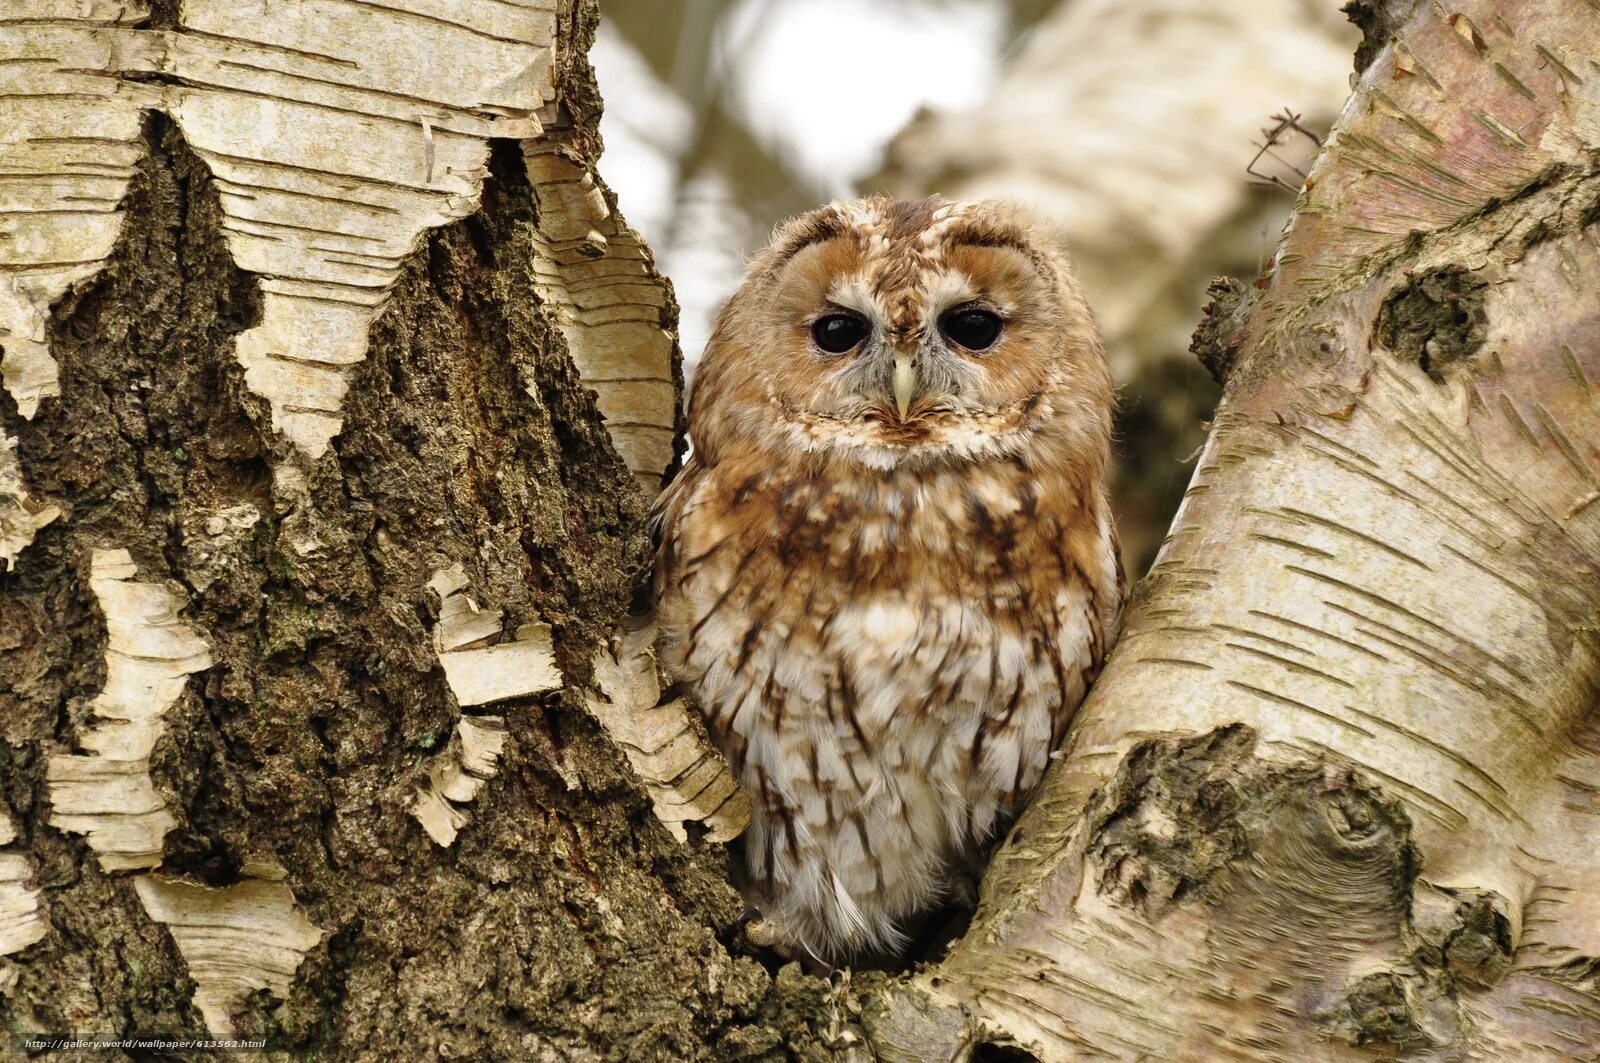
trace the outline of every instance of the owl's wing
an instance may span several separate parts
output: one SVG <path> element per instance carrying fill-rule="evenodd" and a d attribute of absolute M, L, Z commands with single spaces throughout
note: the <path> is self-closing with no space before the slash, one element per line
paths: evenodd
<path fill-rule="evenodd" d="M 1104 633 L 1105 653 L 1109 654 L 1120 634 L 1122 611 L 1128 595 L 1127 579 L 1119 533 L 1114 518 L 1109 522 L 1109 547 L 1114 565 L 1114 585 L 1108 589 L 1102 605 L 1102 629 Z M 1109 514 L 1109 501 L 1104 504 Z"/>
<path fill-rule="evenodd" d="M 696 454 L 691 454 L 679 472 L 654 501 L 647 517 L 647 527 L 651 536 L 656 558 L 655 572 L 657 584 L 673 566 L 676 556 L 679 525 L 686 507 L 696 488 L 707 473 L 707 469 Z"/>

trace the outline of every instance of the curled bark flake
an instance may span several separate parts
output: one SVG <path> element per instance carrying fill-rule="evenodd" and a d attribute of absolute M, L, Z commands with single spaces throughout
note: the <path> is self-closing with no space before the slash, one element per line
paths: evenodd
<path fill-rule="evenodd" d="M 427 779 L 418 789 L 410 811 L 437 845 L 448 847 L 453 843 L 458 833 L 470 820 L 470 814 L 462 806 L 474 800 L 487 782 L 496 774 L 507 736 L 504 718 L 498 715 L 460 718 L 447 749 L 430 760 Z"/>
<path fill-rule="evenodd" d="M 449 685 L 459 705 L 466 707 L 557 690 L 565 683 L 555 661 L 551 632 L 547 623 L 522 624 L 511 639 L 501 639 L 502 611 L 482 608 L 465 592 L 467 584 L 464 570 L 458 565 L 435 574 L 429 585 L 441 598 L 440 617 L 435 629 L 435 645 Z"/>
<path fill-rule="evenodd" d="M 614 447 L 647 492 L 654 494 L 674 457 L 679 423 L 678 396 L 681 382 L 678 351 L 672 330 L 675 310 L 665 281 L 657 274 L 647 249 L 609 204 L 592 165 L 577 152 L 563 130 L 552 130 L 541 141 L 524 144 L 526 170 L 538 209 L 538 225 L 532 234 L 537 264 L 535 283 L 546 314 L 552 317 L 585 384 L 594 389 Z"/>
<path fill-rule="evenodd" d="M 462 565 L 435 572 L 427 587 L 440 597 L 439 619 L 434 629 L 434 644 L 448 684 L 459 706 L 471 707 L 511 698 L 529 696 L 561 688 L 564 682 L 555 661 L 549 625 L 523 624 L 512 639 L 501 639 L 503 611 L 481 608 L 466 592 L 470 583 Z M 426 779 L 418 786 L 410 810 L 436 844 L 448 848 L 471 817 L 463 806 L 475 799 L 486 782 L 496 774 L 507 736 L 505 717 L 497 715 L 473 715 L 458 719 L 447 748 L 430 760 Z"/>
<path fill-rule="evenodd" d="M 9 570 L 40 529 L 56 520 L 61 514 L 60 508 L 34 498 L 23 481 L 21 469 L 15 455 L 16 441 L 0 430 L 0 560 L 1 570 Z"/>
<path fill-rule="evenodd" d="M 194 1001 L 212 1035 L 225 1038 L 235 1033 L 233 1017 L 251 993 L 263 990 L 278 998 L 287 997 L 295 973 L 308 951 L 321 941 L 322 933 L 299 908 L 288 885 L 253 878 L 219 890 L 150 874 L 134 878 L 135 889 L 150 918 L 167 926 L 196 986 Z"/>
<path fill-rule="evenodd" d="M 594 660 L 595 691 L 585 694 L 585 706 L 623 751 L 648 792 L 657 817 L 680 842 L 688 842 L 690 825 L 702 828 L 707 841 L 728 842 L 742 833 L 750 821 L 750 800 L 681 697 L 661 702 L 662 690 L 653 648 L 657 633 L 652 625 L 626 633 L 613 648 L 602 648 Z"/>
<path fill-rule="evenodd" d="M 0 956 L 14 954 L 46 937 L 49 932 L 49 925 L 39 908 L 38 899 L 39 891 L 28 885 L 34 874 L 34 861 L 22 852 L 0 850 Z M 9 811 L 0 810 L 0 846 L 9 846 L 16 838 L 16 825 Z M 0 980 L 0 993 L 4 993 L 4 983 Z"/>

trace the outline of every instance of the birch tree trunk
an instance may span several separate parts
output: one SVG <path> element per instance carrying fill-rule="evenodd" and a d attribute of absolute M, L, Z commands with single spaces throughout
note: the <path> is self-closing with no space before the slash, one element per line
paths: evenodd
<path fill-rule="evenodd" d="M 0 728 L 0 1021 L 13 1033 L 261 1037 L 296 1056 L 574 1059 L 1586 1058 L 1600 1042 L 1600 788 L 1596 626 L 1600 540 L 1598 304 L 1600 10 L 1573 0 L 1374 10 L 1375 55 L 1308 187 L 1270 283 L 1214 308 L 1203 346 L 1229 380 L 1224 409 L 1164 553 L 1050 783 L 991 868 L 978 921 L 945 962 L 909 978 L 775 976 L 734 946 L 739 909 L 718 843 L 740 829 L 741 801 L 679 700 L 661 701 L 646 632 L 620 626 L 645 558 L 643 493 L 672 458 L 677 380 L 671 295 L 596 177 L 598 99 L 583 58 L 597 14 L 589 0 L 258 1 L 13 0 L 0 16 L 0 429 Z"/>
<path fill-rule="evenodd" d="M 989 870 L 978 920 L 946 962 L 918 977 L 881 1035 L 905 1059 L 962 1059 L 977 1043 L 1015 1046 L 1041 1059 L 1552 1060 L 1600 1059 L 1600 298 L 1600 4 L 1560 1 L 1357 4 L 1369 34 L 1361 82 L 1309 177 L 1270 277 L 1213 304 L 1198 346 L 1227 379 L 1224 403 L 1169 537 L 1133 604 L 1121 642 L 1074 724 L 1061 761 Z"/>
<path fill-rule="evenodd" d="M 647 644 L 612 637 L 649 558 L 641 516 L 675 448 L 679 379 L 671 292 L 595 177 L 599 100 L 584 57 L 598 16 L 593 2 L 396 0 L 8 0 L 0 12 L 0 431 L 0 1023 L 10 1059 L 16 1034 L 260 1038 L 293 1054 L 338 1058 L 708 1058 L 718 1045 L 808 1045 L 818 983 L 781 981 L 717 941 L 741 910 L 715 841 L 738 829 L 741 794 L 696 741 L 682 702 L 661 705 Z"/>

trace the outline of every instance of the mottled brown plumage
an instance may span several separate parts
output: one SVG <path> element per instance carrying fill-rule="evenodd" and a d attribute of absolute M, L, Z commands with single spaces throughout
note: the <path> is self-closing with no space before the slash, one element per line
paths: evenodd
<path fill-rule="evenodd" d="M 939 902 L 963 864 L 1028 797 L 1115 634 L 1122 582 L 1103 484 L 1113 394 L 1096 329 L 1063 257 L 1030 223 L 1000 205 L 872 199 L 821 208 L 782 227 L 723 311 L 697 375 L 689 415 L 693 455 L 656 506 L 662 532 L 657 574 L 664 662 L 696 699 L 756 808 L 742 851 L 747 890 L 779 944 L 829 962 L 900 948 L 904 924 Z M 824 349 L 860 333 L 850 350 Z"/>

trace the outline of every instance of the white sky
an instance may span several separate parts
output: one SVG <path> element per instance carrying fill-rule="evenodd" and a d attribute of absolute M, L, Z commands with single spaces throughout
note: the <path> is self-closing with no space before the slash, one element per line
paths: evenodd
<path fill-rule="evenodd" d="M 985 0 L 743 0 L 722 23 L 714 51 L 716 67 L 728 78 L 732 98 L 754 134 L 818 187 L 839 198 L 853 194 L 855 182 L 878 168 L 886 144 L 923 105 L 942 110 L 976 106 L 995 78 L 1006 18 L 1003 5 Z M 718 223 L 729 193 L 712 180 L 690 188 L 677 242 L 667 240 L 675 160 L 695 120 L 688 107 L 650 72 L 646 64 L 603 22 L 592 56 L 606 105 L 602 128 L 607 150 L 600 164 L 602 175 L 617 193 L 625 216 L 646 238 L 675 287 L 682 310 L 681 336 L 687 362 L 693 366 L 717 310 L 736 285 L 749 247 L 742 246 L 737 226 Z M 756 219 L 763 230 L 781 218 Z M 664 0 L 609 0 L 658 4 Z"/>
<path fill-rule="evenodd" d="M 923 104 L 938 109 L 957 109 L 975 104 L 993 80 L 1006 16 L 1003 5 L 974 0 L 746 0 L 729 16 L 717 58 L 729 63 L 734 96 L 753 129 L 811 179 L 837 196 L 850 195 L 855 181 L 876 169 L 885 146 Z"/>

